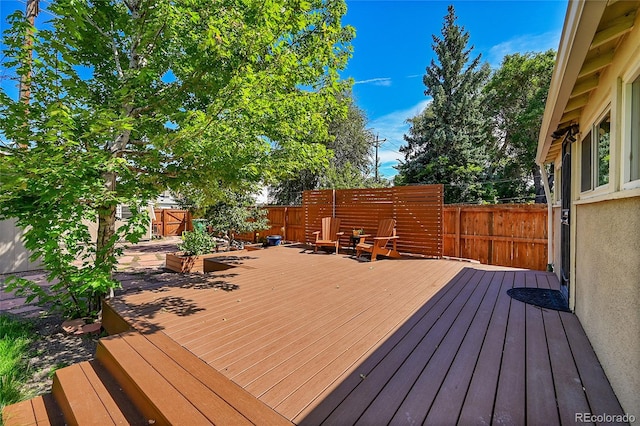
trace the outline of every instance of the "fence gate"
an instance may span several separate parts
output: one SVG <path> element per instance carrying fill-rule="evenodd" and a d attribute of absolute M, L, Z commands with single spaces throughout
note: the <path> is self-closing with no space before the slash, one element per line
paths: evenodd
<path fill-rule="evenodd" d="M 155 218 L 153 221 L 153 231 L 155 236 L 178 236 L 182 235 L 182 232 L 186 230 L 192 230 L 191 216 L 188 210 L 166 209 L 155 210 Z"/>

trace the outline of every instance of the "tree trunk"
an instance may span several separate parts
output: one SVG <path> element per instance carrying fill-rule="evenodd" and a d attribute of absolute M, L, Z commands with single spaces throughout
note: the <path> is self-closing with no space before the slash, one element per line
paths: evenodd
<path fill-rule="evenodd" d="M 108 259 L 113 255 L 114 249 L 114 245 L 109 243 L 115 233 L 116 207 L 115 205 L 100 207 L 98 217 L 98 228 L 96 244 L 96 258 L 95 265 L 100 264 L 104 265 L 109 264 Z M 102 300 L 107 294 L 95 294 L 92 299 L 95 299 L 91 302 L 96 304 L 96 308 L 100 310 L 100 304 Z M 109 294 L 109 298 L 114 298 L 114 293 L 113 288 L 110 288 Z M 112 278 L 113 271 L 109 267 L 109 277 Z"/>
<path fill-rule="evenodd" d="M 535 196 L 535 203 L 545 203 L 547 202 L 540 168 L 536 163 L 532 169 L 533 178 L 534 182 Z"/>
<path fill-rule="evenodd" d="M 103 254 L 103 250 L 110 245 L 109 242 L 115 233 L 116 209 L 115 205 L 100 208 L 100 212 L 98 216 L 98 231 L 96 245 L 99 259 L 104 260 L 113 254 L 113 245 L 108 251 Z"/>
<path fill-rule="evenodd" d="M 116 205 L 101 206 L 98 210 L 98 228 L 96 244 L 96 263 L 104 265 L 113 254 L 114 246 L 110 241 L 115 233 L 116 211 Z M 113 172 L 108 172 L 103 174 L 106 189 L 111 192 L 115 192 L 116 188 L 116 181 L 117 175 Z"/>
<path fill-rule="evenodd" d="M 32 73 L 33 43 L 33 31 L 30 29 L 27 34 L 25 40 L 25 48 L 28 53 L 28 67 L 27 72 L 20 77 L 19 90 L 19 99 L 29 105 L 31 96 L 30 81 Z M 26 19 L 32 27 L 35 25 L 35 19 L 39 12 L 39 0 L 28 0 L 26 7 Z"/>

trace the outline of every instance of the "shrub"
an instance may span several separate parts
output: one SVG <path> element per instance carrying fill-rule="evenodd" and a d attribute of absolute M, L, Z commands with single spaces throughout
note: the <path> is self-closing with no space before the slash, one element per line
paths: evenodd
<path fill-rule="evenodd" d="M 187 255 L 191 256 L 204 254 L 213 252 L 216 247 L 216 242 L 212 237 L 202 230 L 195 230 L 193 231 L 184 231 L 182 237 L 182 243 L 178 245 L 179 250 L 183 251 Z"/>

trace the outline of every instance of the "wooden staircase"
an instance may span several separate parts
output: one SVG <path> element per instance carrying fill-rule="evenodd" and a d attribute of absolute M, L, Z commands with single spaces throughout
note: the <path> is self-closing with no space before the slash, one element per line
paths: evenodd
<path fill-rule="evenodd" d="M 52 393 L 6 407 L 2 412 L 5 426 L 46 425 L 107 425 L 111 424 L 156 425 L 182 425 L 237 424 L 276 425 L 292 423 L 159 331 L 147 334 L 131 330 L 100 339 L 94 361 L 76 364 L 56 371 L 53 381 Z M 117 318 L 106 319 L 106 324 L 122 324 Z M 104 309 L 105 315 L 113 315 L 112 309 Z"/>

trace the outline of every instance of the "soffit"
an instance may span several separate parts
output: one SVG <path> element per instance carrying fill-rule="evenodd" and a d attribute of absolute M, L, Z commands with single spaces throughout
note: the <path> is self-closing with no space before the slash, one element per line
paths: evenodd
<path fill-rule="evenodd" d="M 575 22 L 575 34 L 568 47 L 569 52 L 565 53 L 569 58 L 564 65 L 565 69 L 556 69 L 555 72 L 563 76 L 558 84 L 563 87 L 556 90 L 556 103 L 552 111 L 545 111 L 545 115 L 549 114 L 548 127 L 541 130 L 538 160 L 546 163 L 554 161 L 561 148 L 563 138 L 553 139 L 552 134 L 558 130 L 574 125 L 580 125 L 579 119 L 594 90 L 598 87 L 600 77 L 612 63 L 616 50 L 620 45 L 626 34 L 632 30 L 640 4 L 640 0 L 630 1 L 616 1 L 610 0 L 603 9 L 593 11 L 594 2 L 587 2 L 584 8 L 591 7 L 591 13 L 585 12 Z M 563 37 L 567 36 L 569 22 L 566 21 L 563 30 Z M 582 44 L 582 49 L 578 52 L 574 52 L 574 45 Z M 594 21 L 600 15 L 599 23 L 594 31 Z M 571 72 L 570 68 L 578 70 L 577 74 Z M 553 105 L 548 102 L 547 108 Z"/>

